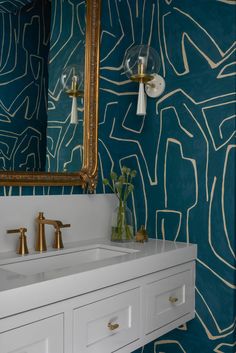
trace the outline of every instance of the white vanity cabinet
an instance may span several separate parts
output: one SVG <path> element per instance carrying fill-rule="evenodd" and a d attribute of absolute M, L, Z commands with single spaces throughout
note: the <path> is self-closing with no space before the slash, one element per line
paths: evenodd
<path fill-rule="evenodd" d="M 4 266 L 0 270 L 0 353 L 130 353 L 177 327 L 194 318 L 195 300 L 195 269 L 196 247 L 191 245 L 175 244 L 171 242 L 149 241 L 147 245 L 133 244 L 134 250 L 141 249 L 143 253 L 134 252 L 119 259 L 110 259 L 79 268 L 78 272 L 73 269 L 59 270 L 55 272 L 36 275 L 17 275 Z"/>
<path fill-rule="evenodd" d="M 132 342 L 137 340 L 141 337 L 140 326 L 140 299 L 141 292 L 139 287 L 138 287 L 89 304 L 74 310 L 74 339 L 73 352 L 95 353 L 102 352 L 104 353 L 116 351 Z"/>
<path fill-rule="evenodd" d="M 73 353 L 109 353 L 114 352 L 125 353 L 129 353 L 193 318 L 195 302 L 194 298 L 195 284 L 195 268 L 194 261 L 183 265 L 178 266 L 139 278 L 113 287 L 109 297 L 82 306 L 76 309 L 73 314 L 74 322 L 74 328 Z M 103 295 L 109 294 L 104 290 Z M 111 294 L 119 292 L 114 295 Z"/>
<path fill-rule="evenodd" d="M 14 327 L 14 317 L 11 321 L 12 321 L 13 327 L 7 319 L 9 325 L 8 330 L 0 334 L 0 353 L 64 353 L 63 344 L 63 315 L 58 315 L 40 320 L 35 322 L 28 322 L 28 320 L 24 320 L 24 313 L 17 319 L 19 320 L 18 327 Z"/>
<path fill-rule="evenodd" d="M 194 317 L 194 294 L 195 272 L 194 261 L 138 278 L 103 289 L 24 313 L 0 320 L 0 353 L 109 353 L 114 352 L 129 353 L 184 323 Z"/>

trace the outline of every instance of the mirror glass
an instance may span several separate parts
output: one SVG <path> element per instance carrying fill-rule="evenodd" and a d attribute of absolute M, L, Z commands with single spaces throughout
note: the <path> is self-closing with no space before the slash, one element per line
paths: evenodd
<path fill-rule="evenodd" d="M 84 87 L 84 70 L 86 23 L 86 4 L 84 0 L 70 1 L 65 1 L 60 0 L 52 2 L 51 26 L 49 60 L 49 85 L 48 108 L 47 140 L 46 163 L 46 171 L 53 172 L 74 172 L 82 169 L 83 155 L 83 131 L 84 101 L 83 97 Z M 77 89 L 78 96 L 74 97 L 68 93 L 72 86 L 72 79 L 74 76 L 77 80 Z M 74 104 L 76 112 L 71 111 Z"/>
<path fill-rule="evenodd" d="M 100 16 L 101 0 L 46 0 L 42 1 L 26 0 L 21 0 L 20 5 L 13 11 L 11 0 L 5 0 L 3 8 L 0 0 L 0 34 L 1 46 L 0 69 L 0 185 L 8 186 L 65 185 L 81 185 L 92 190 L 96 187 L 97 173 L 97 135 L 98 113 L 99 60 Z"/>
<path fill-rule="evenodd" d="M 83 154 L 83 95 L 74 99 L 64 91 L 61 81 L 62 71 L 76 63 L 79 69 L 79 84 L 82 91 L 84 90 L 83 83 L 85 50 L 86 16 L 86 5 L 85 0 L 74 1 L 64 0 L 56 0 L 54 1 L 34 2 L 15 12 L 5 11 L 1 14 L 2 18 L 1 42 L 3 43 L 3 51 L 1 57 L 0 85 L 1 89 L 0 104 L 0 167 L 1 171 L 56 172 L 78 171 L 82 168 Z M 72 101 L 76 101 L 77 121 L 72 124 L 71 117 Z M 16 32 L 18 37 L 18 42 L 13 40 Z"/>

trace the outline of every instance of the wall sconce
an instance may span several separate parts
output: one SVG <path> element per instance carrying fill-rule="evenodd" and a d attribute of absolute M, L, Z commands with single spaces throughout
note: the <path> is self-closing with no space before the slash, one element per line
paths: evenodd
<path fill-rule="evenodd" d="M 63 89 L 72 99 L 71 118 L 70 123 L 73 124 L 78 124 L 78 113 L 77 98 L 84 95 L 83 84 L 83 72 L 78 65 L 70 65 L 66 67 L 65 67 L 62 73 L 61 77 L 61 81 Z"/>
<path fill-rule="evenodd" d="M 161 64 L 160 58 L 157 52 L 151 47 L 147 45 L 138 45 L 130 48 L 127 52 L 124 59 L 124 69 L 126 74 L 130 80 L 135 82 L 139 82 L 139 90 L 137 108 L 136 115 L 146 115 L 146 94 L 150 97 L 155 98 L 161 95 L 165 88 L 165 82 L 163 78 L 158 74 Z"/>

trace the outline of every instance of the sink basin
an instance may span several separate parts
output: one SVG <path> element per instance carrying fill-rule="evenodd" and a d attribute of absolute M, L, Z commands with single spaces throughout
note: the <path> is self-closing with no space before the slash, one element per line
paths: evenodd
<path fill-rule="evenodd" d="M 80 265 L 86 263 L 102 260 L 109 258 L 126 255 L 135 251 L 131 249 L 125 249 L 113 247 L 107 247 L 99 245 L 96 246 L 67 253 L 54 254 L 47 256 L 42 257 L 35 259 L 30 259 L 15 263 L 13 263 L 1 266 L 1 270 L 2 269 L 8 270 L 22 275 L 32 275 L 40 273 L 45 272 L 56 270 L 61 270 L 70 267 Z"/>

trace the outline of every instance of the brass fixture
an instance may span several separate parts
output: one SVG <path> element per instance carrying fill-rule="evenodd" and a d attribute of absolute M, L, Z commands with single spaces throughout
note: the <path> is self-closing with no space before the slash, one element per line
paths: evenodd
<path fill-rule="evenodd" d="M 79 66 L 75 64 L 70 66 L 67 67 L 63 70 L 62 79 L 63 88 L 67 94 L 71 97 L 75 97 L 84 96 L 84 91 L 81 89 L 79 89 L 79 80 L 82 80 L 81 76 L 83 75 L 79 72 L 80 70 Z M 71 86 L 69 87 L 67 87 L 68 83 L 65 81 L 70 78 L 71 76 Z"/>
<path fill-rule="evenodd" d="M 42 222 L 42 220 L 45 220 L 45 217 L 43 216 L 43 212 L 39 212 L 38 219 L 37 217 L 36 221 L 38 224 L 38 230 L 36 239 L 35 250 L 38 251 L 42 252 L 43 251 L 47 251 L 46 241 L 45 236 L 45 226 Z"/>
<path fill-rule="evenodd" d="M 150 81 L 155 77 L 152 75 L 145 74 L 144 70 L 144 66 L 143 63 L 139 63 L 138 66 L 138 73 L 131 76 L 130 75 L 130 80 L 135 82 L 139 82 L 146 83 Z"/>
<path fill-rule="evenodd" d="M 107 326 L 111 331 L 115 330 L 119 328 L 119 324 L 113 324 L 109 322 Z"/>
<path fill-rule="evenodd" d="M 72 102 L 70 118 L 70 124 L 78 124 L 79 121 L 78 112 L 77 98 L 84 95 L 83 86 L 84 86 L 83 73 L 83 63 L 82 62 L 75 64 L 71 64 L 67 66 L 64 67 L 62 72 L 61 79 L 61 84 L 63 89 L 65 93 L 67 93 L 70 98 L 72 98 Z"/>
<path fill-rule="evenodd" d="M 150 98 L 155 98 L 159 96 L 163 93 L 165 87 L 164 83 L 164 79 L 157 74 L 160 68 L 161 64 L 161 59 L 156 50 L 148 45 L 142 45 L 136 45 L 129 48 L 125 55 L 123 64 L 125 73 L 131 81 L 138 82 L 139 84 L 139 88 L 137 108 L 136 114 L 142 116 L 146 115 L 146 93 Z"/>
<path fill-rule="evenodd" d="M 45 224 L 52 225 L 54 226 L 55 230 L 55 236 L 53 246 L 53 248 L 60 249 L 64 248 L 63 242 L 62 239 L 61 228 L 65 228 L 70 227 L 70 224 L 63 224 L 61 221 L 57 220 L 45 219 L 44 215 L 43 217 L 43 212 L 39 212 L 39 216 L 37 217 L 36 221 L 38 224 L 38 231 L 37 235 L 36 244 L 37 248 L 35 247 L 36 252 L 37 251 L 45 251 L 47 250 L 46 246 L 45 235 Z"/>
<path fill-rule="evenodd" d="M 175 297 L 170 296 L 169 299 L 169 301 L 173 304 L 174 304 L 179 300 L 177 299 L 179 298 Z"/>
<path fill-rule="evenodd" d="M 26 228 L 21 227 L 17 229 L 13 229 L 7 230 L 7 234 L 20 233 L 19 240 L 19 245 L 17 250 L 17 254 L 24 255 L 29 253 L 27 245 L 27 238 L 25 234 L 27 230 Z"/>
<path fill-rule="evenodd" d="M 146 230 L 144 226 L 145 225 L 141 225 L 141 227 L 137 232 L 135 238 L 136 242 L 139 242 L 143 243 L 148 241 L 148 235 Z"/>

